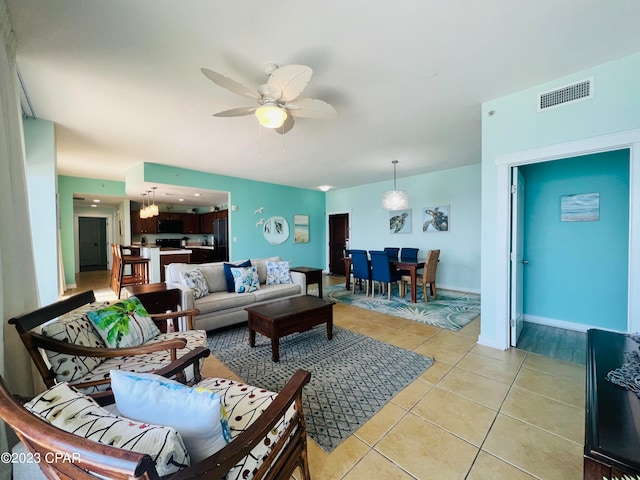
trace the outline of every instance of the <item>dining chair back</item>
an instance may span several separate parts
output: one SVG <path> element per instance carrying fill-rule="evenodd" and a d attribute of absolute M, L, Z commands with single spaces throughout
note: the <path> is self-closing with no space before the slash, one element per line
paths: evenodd
<path fill-rule="evenodd" d="M 368 295 L 368 289 L 371 278 L 371 271 L 366 250 L 354 250 L 350 250 L 352 262 L 353 290 L 354 295 L 355 293 L 355 288 L 356 280 L 358 279 L 365 282 L 365 295 Z"/>
<path fill-rule="evenodd" d="M 386 285 L 388 292 L 388 298 L 390 301 L 391 295 L 391 284 L 400 281 L 401 277 L 399 272 L 394 267 L 393 269 L 388 254 L 384 251 L 370 251 L 369 254 L 371 258 L 371 269 L 372 291 L 372 295 L 373 297 L 375 285 L 373 282 L 379 282 L 382 290 L 382 286 Z"/>
<path fill-rule="evenodd" d="M 427 256 L 424 267 L 421 282 L 423 289 L 424 302 L 429 302 L 426 286 L 429 283 L 432 297 L 437 300 L 436 281 L 436 273 L 439 260 L 440 250 L 429 250 Z M 400 285 L 401 296 L 404 296 L 405 290 L 405 282 L 411 282 L 410 276 L 402 274 L 401 279 L 401 287 Z"/>
<path fill-rule="evenodd" d="M 417 248 L 402 248 L 400 254 L 400 261 L 405 262 L 417 262 L 417 260 L 419 249 Z"/>
<path fill-rule="evenodd" d="M 397 261 L 400 248 L 392 247 L 386 247 L 385 246 L 384 251 L 388 256 L 391 261 Z"/>

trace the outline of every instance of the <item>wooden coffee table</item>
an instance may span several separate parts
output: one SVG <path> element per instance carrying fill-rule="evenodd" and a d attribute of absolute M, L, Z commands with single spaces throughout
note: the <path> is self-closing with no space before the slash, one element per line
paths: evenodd
<path fill-rule="evenodd" d="M 333 309 L 334 302 L 308 295 L 302 295 L 285 299 L 277 300 L 245 308 L 248 313 L 249 343 L 251 347 L 255 347 L 255 336 L 256 332 L 271 338 L 272 354 L 272 360 L 275 362 L 279 361 L 279 339 L 292 333 L 303 332 L 323 323 L 327 323 L 327 339 L 332 340 L 333 320 Z"/>

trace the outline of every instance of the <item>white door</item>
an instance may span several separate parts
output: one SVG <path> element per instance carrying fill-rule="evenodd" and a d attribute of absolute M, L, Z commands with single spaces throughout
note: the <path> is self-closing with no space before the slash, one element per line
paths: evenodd
<path fill-rule="evenodd" d="M 513 167 L 512 172 L 511 207 L 511 251 L 510 255 L 511 267 L 510 310 L 510 314 L 511 338 L 510 343 L 514 348 L 517 344 L 517 341 L 523 327 L 523 293 L 524 289 L 523 280 L 523 272 L 525 264 L 528 263 L 523 257 L 524 231 L 524 179 L 522 174 L 517 167 Z"/>

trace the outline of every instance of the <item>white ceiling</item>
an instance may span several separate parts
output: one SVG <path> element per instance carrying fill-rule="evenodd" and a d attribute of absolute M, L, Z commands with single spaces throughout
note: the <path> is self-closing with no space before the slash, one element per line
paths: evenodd
<path fill-rule="evenodd" d="M 398 159 L 398 177 L 481 163 L 481 102 L 640 51 L 640 0 L 409 0 L 388 3 L 377 0 L 274 1 L 222 0 L 6 0 L 18 44 L 18 66 L 35 116 L 56 122 L 59 174 L 124 181 L 125 171 L 141 162 L 153 162 L 220 174 L 306 188 L 328 185 L 339 188 L 393 179 L 392 159 Z M 255 117 L 215 118 L 211 114 L 234 107 L 251 105 L 251 101 L 229 92 L 209 81 L 199 70 L 203 66 L 255 87 L 265 82 L 264 65 L 270 61 L 280 65 L 298 63 L 310 66 L 315 72 L 303 95 L 323 99 L 338 109 L 338 120 L 300 120 L 286 136 L 259 127 Z"/>

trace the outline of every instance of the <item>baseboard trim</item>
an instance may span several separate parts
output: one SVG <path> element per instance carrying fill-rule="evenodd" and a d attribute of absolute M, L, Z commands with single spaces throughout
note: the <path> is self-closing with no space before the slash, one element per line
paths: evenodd
<path fill-rule="evenodd" d="M 525 314 L 523 318 L 526 322 L 570 330 L 585 332 L 589 329 L 595 327 L 591 325 L 570 322 Z"/>
<path fill-rule="evenodd" d="M 504 345 L 495 338 L 491 337 L 487 337 L 482 335 L 480 335 L 477 340 L 477 344 L 493 348 L 504 351 L 505 350 Z"/>

